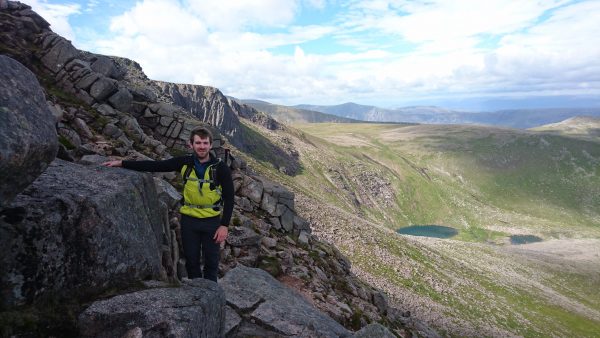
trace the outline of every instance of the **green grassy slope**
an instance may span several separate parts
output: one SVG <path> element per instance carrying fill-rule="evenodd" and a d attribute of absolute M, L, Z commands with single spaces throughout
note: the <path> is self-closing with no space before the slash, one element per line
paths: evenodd
<path fill-rule="evenodd" d="M 312 142 L 323 142 L 322 147 L 331 151 L 331 160 L 349 168 L 355 173 L 363 165 L 371 171 L 380 172 L 395 192 L 395 203 L 381 208 L 377 206 L 361 206 L 360 209 L 374 221 L 385 221 L 386 226 L 393 228 L 414 224 L 438 224 L 450 226 L 466 231 L 473 228 L 504 229 L 525 228 L 545 236 L 574 235 L 574 229 L 585 231 L 598 227 L 600 199 L 600 148 L 596 142 L 575 139 L 554 135 L 479 127 L 422 125 L 418 126 L 312 124 L 299 126 L 305 133 L 321 138 Z M 322 173 L 315 181 L 328 181 Z M 333 200 L 339 194 L 329 194 Z M 315 168 L 318 174 L 323 168 Z M 308 171 L 306 175 L 317 175 Z"/>
<path fill-rule="evenodd" d="M 555 256 L 543 256 L 558 247 L 573 245 L 575 249 L 600 251 L 600 146 L 597 142 L 541 133 L 471 126 L 342 124 L 308 124 L 277 132 L 259 130 L 273 140 L 285 140 L 298 150 L 302 171 L 294 177 L 286 176 L 258 163 L 252 163 L 265 174 L 295 190 L 299 211 L 313 223 L 316 235 L 335 243 L 350 259 L 357 274 L 386 291 L 397 303 L 413 312 L 413 316 L 428 322 L 446 335 L 471 336 L 593 336 L 600 331 L 600 272 L 593 267 L 596 261 L 561 261 Z M 450 241 L 398 235 L 394 232 L 399 227 L 420 224 L 438 224 L 456 228 L 460 233 Z M 510 234 L 533 234 L 546 240 L 537 251 L 518 252 L 506 243 Z"/>
<path fill-rule="evenodd" d="M 589 139 L 596 140 L 600 140 L 600 117 L 578 116 L 556 123 L 540 126 L 535 128 L 531 128 L 531 130 L 553 133 L 557 134 Z"/>

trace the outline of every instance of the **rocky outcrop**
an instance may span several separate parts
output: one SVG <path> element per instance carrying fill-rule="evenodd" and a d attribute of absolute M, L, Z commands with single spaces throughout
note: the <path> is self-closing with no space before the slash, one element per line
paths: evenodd
<path fill-rule="evenodd" d="M 240 266 L 257 267 L 265 270 L 285 285 L 303 295 L 312 305 L 349 329 L 358 329 L 374 321 L 382 321 L 395 328 L 403 326 L 396 317 L 397 311 L 392 311 L 381 291 L 372 288 L 358 280 L 350 271 L 351 265 L 335 247 L 320 241 L 311 234 L 311 227 L 309 222 L 296 214 L 294 203 L 294 194 L 286 188 L 259 176 L 249 174 L 241 170 L 234 170 L 234 185 L 237 191 L 232 228 L 222 255 L 221 266 L 226 278 L 229 270 Z M 228 318 L 243 317 L 243 313 L 236 313 Z"/>
<path fill-rule="evenodd" d="M 78 297 L 99 294 L 108 288 L 128 286 L 136 281 L 151 278 L 165 278 L 165 273 L 161 265 L 161 244 L 163 240 L 163 219 L 161 212 L 167 212 L 159 205 L 153 181 L 150 176 L 124 170 L 111 170 L 107 168 L 90 168 L 57 159 L 32 185 L 16 197 L 8 210 L 0 228 L 0 247 L 4 248 L 0 258 L 2 269 L 0 277 L 3 307 L 32 304 L 45 297 Z"/>
<path fill-rule="evenodd" d="M 355 338 L 375 338 L 373 337 L 382 338 L 393 338 L 397 337 L 393 334 L 386 328 L 380 324 L 374 323 L 366 326 L 360 330 L 355 333 L 352 337 Z"/>
<path fill-rule="evenodd" d="M 97 120 L 99 132 L 108 138 L 120 143 L 119 153 L 123 155 L 132 150 L 134 145 L 154 147 L 158 157 L 164 156 L 164 149 L 173 148 L 185 151 L 190 130 L 202 123 L 196 119 L 185 108 L 164 102 L 159 104 L 154 93 L 157 89 L 145 84 L 141 85 L 126 81 L 128 68 L 109 57 L 77 50 L 69 41 L 49 30 L 48 25 L 35 24 L 27 25 L 26 22 L 39 22 L 44 21 L 29 6 L 14 2 L 9 2 L 0 19 L 0 33 L 5 51 L 17 59 L 22 60 L 42 78 L 46 81 L 45 86 L 51 88 L 51 100 L 61 102 L 56 115 L 61 116 L 60 110 L 71 109 L 81 112 L 83 116 L 74 116 L 82 120 Z M 72 148 L 77 149 L 84 143 L 75 136 L 73 130 L 78 128 L 75 119 L 60 119 L 58 132 Z M 132 122 L 131 115 L 140 119 Z M 82 105 L 90 108 L 81 109 Z"/>
<path fill-rule="evenodd" d="M 201 279 L 196 279 L 188 282 L 179 287 L 161 287 L 120 295 L 109 299 L 96 302 L 89 307 L 79 316 L 78 325 L 81 329 L 81 336 L 90 338 L 133 337 L 164 337 L 177 338 L 200 337 L 222 337 L 225 323 L 225 297 L 222 289 L 217 286 L 214 282 Z"/>
<path fill-rule="evenodd" d="M 178 84 L 159 81 L 154 82 L 161 88 L 162 94 L 168 96 L 175 104 L 184 108 L 189 111 L 200 120 L 216 127 L 223 133 L 227 135 L 231 142 L 238 147 L 243 148 L 242 139 L 239 134 L 240 132 L 239 127 L 240 123 L 238 117 L 244 118 L 256 123 L 260 124 L 271 130 L 277 129 L 282 127 L 277 121 L 265 114 L 260 112 L 249 106 L 237 102 L 225 96 L 221 91 L 214 87 L 188 84 Z"/>
<path fill-rule="evenodd" d="M 157 81 L 156 82 L 163 92 L 163 93 L 171 98 L 175 104 L 187 110 L 200 120 L 216 127 L 231 138 L 234 138 L 239 131 L 238 128 L 240 123 L 237 117 L 227 99 L 219 90 L 213 87 L 185 84 L 179 84 Z"/>
<path fill-rule="evenodd" d="M 55 119 L 50 110 L 44 96 L 42 89 L 34 75 L 26 68 L 18 62 L 0 54 L 0 210 L 4 208 L 16 195 L 37 178 L 53 159 L 56 155 L 58 147 L 57 136 L 55 126 Z"/>
<path fill-rule="evenodd" d="M 235 310 L 240 319 L 237 325 L 229 325 L 228 337 L 267 336 L 305 337 L 347 337 L 352 334 L 339 324 L 316 309 L 299 294 L 284 286 L 263 270 L 240 266 L 230 271 L 220 283 L 225 292 L 228 306 Z"/>

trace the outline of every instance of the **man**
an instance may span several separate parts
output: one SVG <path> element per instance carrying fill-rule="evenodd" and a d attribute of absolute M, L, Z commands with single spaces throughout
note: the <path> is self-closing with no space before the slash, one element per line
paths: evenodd
<path fill-rule="evenodd" d="M 181 234 L 187 273 L 189 278 L 197 278 L 202 277 L 216 282 L 220 256 L 220 245 L 227 237 L 229 224 L 233 210 L 234 192 L 233 184 L 230 170 L 224 162 L 210 155 L 212 136 L 209 130 L 203 127 L 192 130 L 189 141 L 189 146 L 194 151 L 192 155 L 177 157 L 162 161 L 126 161 L 116 160 L 103 163 L 103 165 L 111 167 L 121 167 L 138 171 L 160 172 L 173 171 L 179 171 L 184 179 L 184 205 L 180 208 L 181 218 Z M 201 252 L 204 259 L 204 266 L 203 275 L 200 269 L 200 256 Z"/>

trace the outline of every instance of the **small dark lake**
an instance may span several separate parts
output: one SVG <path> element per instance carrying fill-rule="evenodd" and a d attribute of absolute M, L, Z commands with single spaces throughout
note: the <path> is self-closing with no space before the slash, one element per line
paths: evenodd
<path fill-rule="evenodd" d="M 419 236 L 439 238 L 450 238 L 458 234 L 458 230 L 451 227 L 446 226 L 434 225 L 411 225 L 413 226 L 404 227 L 397 230 L 397 233 L 402 234 L 415 236 Z"/>
<path fill-rule="evenodd" d="M 543 239 L 537 236 L 531 235 L 514 235 L 510 236 L 510 243 L 514 245 L 525 244 L 544 241 L 543 240 Z"/>

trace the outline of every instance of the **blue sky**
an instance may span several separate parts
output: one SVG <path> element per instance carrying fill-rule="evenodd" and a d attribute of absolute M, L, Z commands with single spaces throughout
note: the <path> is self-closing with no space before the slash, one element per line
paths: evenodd
<path fill-rule="evenodd" d="M 350 1 L 328 0 L 247 0 L 225 1 L 188 0 L 88 1 L 24 0 L 49 22 L 54 31 L 71 40 L 77 48 L 97 53 L 127 57 L 138 62 L 151 79 L 214 86 L 226 94 L 240 98 L 259 99 L 280 104 L 337 104 L 351 101 L 383 107 L 430 104 L 468 110 L 488 110 L 518 106 L 600 106 L 600 1 L 528 0 L 516 1 L 438 0 L 412 1 L 396 0 Z"/>

